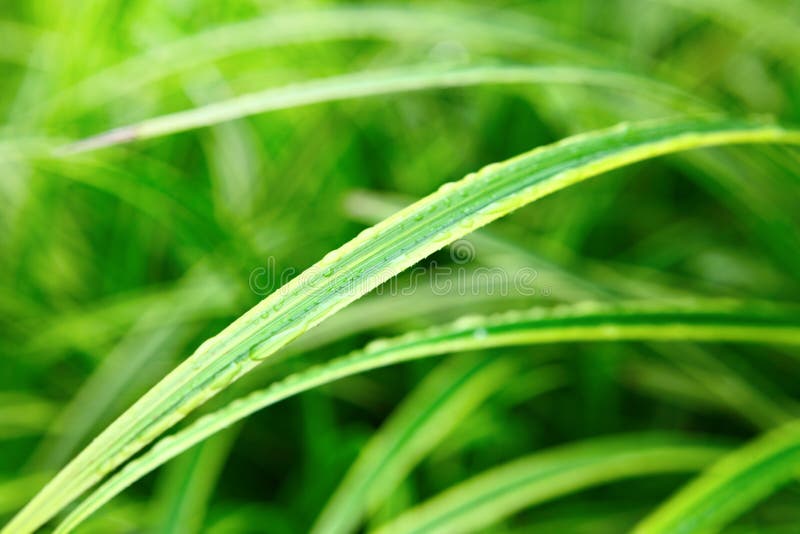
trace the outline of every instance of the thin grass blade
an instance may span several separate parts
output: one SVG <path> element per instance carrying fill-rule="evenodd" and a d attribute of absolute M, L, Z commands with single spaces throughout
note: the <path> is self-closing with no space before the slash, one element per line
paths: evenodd
<path fill-rule="evenodd" d="M 445 184 L 439 190 L 366 231 L 327 256 L 237 319 L 219 334 L 205 342 L 192 355 L 126 411 L 73 460 L 4 528 L 3 532 L 25 534 L 45 523 L 74 499 L 195 409 L 289 342 L 377 286 L 442 247 L 528 203 L 602 173 L 649 158 L 689 149 L 740 143 L 777 143 L 800 144 L 800 133 L 776 126 L 719 119 L 691 120 L 686 119 L 621 125 L 610 129 L 572 137 L 485 168 L 455 183 Z"/>
<path fill-rule="evenodd" d="M 671 103 L 673 108 L 703 110 L 698 101 L 690 95 L 672 87 L 634 74 L 603 69 L 563 66 L 540 66 L 512 65 L 511 66 L 421 67 L 350 74 L 251 93 L 188 110 L 146 120 L 137 124 L 121 127 L 74 143 L 63 148 L 62 153 L 79 153 L 131 142 L 159 137 L 266 112 L 320 103 L 423 90 L 493 84 L 572 84 L 610 87 L 628 92 L 633 91 L 648 98 Z"/>
<path fill-rule="evenodd" d="M 759 311 L 758 305 L 729 302 L 696 303 L 692 304 L 654 306 L 650 304 L 588 304 L 558 307 L 552 310 L 535 309 L 525 312 L 512 312 L 486 317 L 472 316 L 448 325 L 371 343 L 365 349 L 288 377 L 263 390 L 254 392 L 202 417 L 186 428 L 161 440 L 151 449 L 128 464 L 81 502 L 59 526 L 56 532 L 69 532 L 100 507 L 144 475 L 217 432 L 263 408 L 300 393 L 345 377 L 405 361 L 448 353 L 517 345 L 580 341 L 650 340 L 655 341 L 691 339 L 697 341 L 781 342 L 800 344 L 800 316 L 799 312 Z"/>
<path fill-rule="evenodd" d="M 375 534 L 448 533 L 472 532 L 486 527 L 522 509 L 588 488 L 616 481 L 653 475 L 696 471 L 722 454 L 725 449 L 704 442 L 642 435 L 605 438 L 565 446 L 551 451 L 539 452 L 485 472 L 457 485 L 404 513 L 394 520 L 376 530 Z"/>
<path fill-rule="evenodd" d="M 800 471 L 800 422 L 793 421 L 767 433 L 750 443 L 726 455 L 678 492 L 638 525 L 635 532 L 645 534 L 665 533 L 676 534 L 717 532 L 734 519 L 796 477 Z"/>
<path fill-rule="evenodd" d="M 315 533 L 334 534 L 355 531 L 365 512 L 374 510 L 397 486 L 414 466 L 421 460 L 487 398 L 514 374 L 514 367 L 507 360 L 484 358 L 458 359 L 445 362 L 425 379 L 394 412 L 388 421 L 367 442 L 324 508 L 311 530 Z"/>

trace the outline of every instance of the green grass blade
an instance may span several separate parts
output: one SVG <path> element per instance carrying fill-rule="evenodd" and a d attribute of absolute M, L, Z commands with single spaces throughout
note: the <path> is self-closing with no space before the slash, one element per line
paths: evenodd
<path fill-rule="evenodd" d="M 606 130 L 576 136 L 552 145 L 544 146 L 501 163 L 491 165 L 457 182 L 451 183 L 373 227 L 331 253 L 237 319 L 216 336 L 206 341 L 187 359 L 115 421 L 54 478 L 2 531 L 24 534 L 45 523 L 70 502 L 196 408 L 292 340 L 385 281 L 449 243 L 530 202 L 613 169 L 653 157 L 689 149 L 737 143 L 779 143 L 800 144 L 800 133 L 769 125 L 720 120 L 680 120 L 625 124 Z"/>
<path fill-rule="evenodd" d="M 190 534 L 201 532 L 208 505 L 238 432 L 238 428 L 231 428 L 217 434 L 188 453 L 164 472 L 163 479 L 159 480 L 158 491 L 154 500 L 154 518 L 151 532 L 169 534 L 173 533 Z"/>
<path fill-rule="evenodd" d="M 455 486 L 410 510 L 376 530 L 376 534 L 437 533 L 471 532 L 488 526 L 524 508 L 598 485 L 636 477 L 696 471 L 721 455 L 724 449 L 697 441 L 642 435 L 596 439 L 543 452 L 538 452 L 485 472 Z"/>
<path fill-rule="evenodd" d="M 756 377 L 739 372 L 726 361 L 727 354 L 717 357 L 697 346 L 686 344 L 668 347 L 673 351 L 667 351 L 667 347 L 663 346 L 654 347 L 655 351 L 666 357 L 675 368 L 672 375 L 679 381 L 684 381 L 689 387 L 685 390 L 689 395 L 693 393 L 700 396 L 698 400 L 718 409 L 723 409 L 737 415 L 760 431 L 774 428 L 796 418 L 797 412 L 794 402 L 778 391 L 772 390 L 765 391 L 760 388 Z M 669 383 L 669 370 L 654 368 L 655 372 L 666 376 Z"/>
<path fill-rule="evenodd" d="M 743 35 L 752 46 L 764 49 L 781 62 L 800 53 L 800 27 L 793 16 L 786 16 L 781 7 L 773 4 L 742 0 L 656 0 L 660 3 L 691 11 L 709 17 L 719 23 Z M 761 28 L 770 30 L 754 32 L 754 28 Z"/>
<path fill-rule="evenodd" d="M 402 481 L 411 469 L 492 393 L 513 376 L 514 368 L 508 361 L 483 358 L 465 360 L 459 358 L 446 362 L 427 377 L 393 413 L 389 420 L 370 438 L 315 522 L 311 532 L 329 534 L 353 532 L 366 512 L 373 511 Z"/>
<path fill-rule="evenodd" d="M 750 443 L 728 454 L 677 493 L 637 526 L 636 533 L 668 533 L 672 534 L 717 532 L 731 521 L 798 475 L 798 465 L 800 461 L 800 422 L 794 421 L 767 433 Z"/>
<path fill-rule="evenodd" d="M 68 532 L 106 502 L 140 478 L 172 458 L 215 433 L 263 408 L 289 397 L 350 375 L 401 362 L 441 354 L 504 346 L 576 341 L 660 340 L 689 339 L 697 341 L 740 341 L 763 342 L 779 341 L 800 344 L 800 316 L 795 312 L 786 314 L 759 309 L 757 305 L 714 301 L 703 303 L 657 306 L 639 303 L 617 304 L 587 304 L 557 307 L 552 310 L 535 309 L 527 312 L 511 312 L 485 317 L 469 317 L 448 325 L 369 344 L 365 349 L 291 376 L 263 390 L 254 392 L 213 413 L 204 416 L 188 427 L 160 441 L 151 449 L 129 464 L 90 495 L 59 526 L 58 532 Z"/>
<path fill-rule="evenodd" d="M 602 285 L 592 271 L 601 272 L 602 266 L 598 264 L 581 273 L 585 278 L 566 271 L 555 262 L 545 260 L 531 251 L 535 246 L 526 249 L 503 242 L 482 229 L 472 233 L 467 239 L 481 252 L 478 259 L 482 264 L 493 265 L 493 256 L 502 259 L 496 266 L 510 270 L 518 268 L 515 263 L 535 268 L 539 274 L 538 281 L 559 287 L 559 296 L 568 300 L 583 300 L 588 295 L 595 298 L 606 297 L 609 290 L 627 298 L 637 298 L 637 293 L 650 299 L 657 295 L 669 298 L 681 298 L 686 290 L 685 280 L 673 281 L 673 285 L 646 283 L 639 283 L 633 273 L 623 273 L 620 264 L 606 271 L 621 275 L 617 278 L 604 278 Z M 716 409 L 725 409 L 740 416 L 761 428 L 771 428 L 794 417 L 785 398 L 777 397 L 774 392 L 763 392 L 744 378 L 719 362 L 713 371 L 702 371 L 684 359 L 696 364 L 700 361 L 711 362 L 714 358 L 703 349 L 687 344 L 656 345 L 650 347 L 657 352 L 671 355 L 671 360 L 680 365 L 697 380 L 691 393 L 706 395 L 704 399 Z M 345 205 L 349 215 L 359 222 L 373 224 L 414 201 L 397 195 L 367 191 L 356 191 L 346 198 Z M 630 386 L 637 389 L 653 384 L 644 383 L 638 374 L 630 382 Z M 591 261 L 581 257 L 580 263 L 585 266 Z M 693 387 L 690 379 L 684 378 L 684 384 Z M 570 265 L 579 262 L 561 260 Z M 628 288 L 635 290 L 626 296 Z M 656 377 L 652 371 L 647 377 Z M 711 157 L 717 154 L 702 154 Z"/>
<path fill-rule="evenodd" d="M 628 73 L 602 69 L 562 66 L 515 66 L 421 67 L 351 74 L 264 90 L 188 110 L 146 120 L 137 124 L 122 127 L 80 141 L 63 148 L 64 153 L 83 152 L 134 141 L 154 138 L 215 124 L 260 113 L 319 103 L 422 90 L 490 84 L 575 84 L 610 87 L 628 92 L 633 91 L 649 98 L 698 109 L 698 102 L 690 96 L 670 86 Z"/>
<path fill-rule="evenodd" d="M 510 270 L 522 268 L 534 268 L 539 274 L 539 280 L 546 278 L 549 285 L 558 286 L 561 300 L 568 301 L 593 300 L 615 296 L 630 298 L 660 296 L 674 298 L 687 297 L 695 294 L 675 284 L 671 286 L 638 280 L 632 272 L 621 273 L 622 267 L 618 265 L 613 269 L 606 268 L 599 262 L 593 262 L 587 258 L 565 257 L 564 251 L 559 251 L 559 258 L 549 257 L 539 252 L 538 248 L 547 249 L 548 242 L 543 239 L 540 248 L 537 243 L 527 247 L 523 247 L 498 237 L 484 230 L 471 233 L 468 240 L 481 252 L 480 263 Z M 393 213 L 412 203 L 414 199 L 405 198 L 394 195 L 363 190 L 358 190 L 348 195 L 344 203 L 348 216 L 359 222 L 371 225 L 379 222 Z M 564 267 L 561 263 L 574 264 L 579 262 L 590 267 L 577 272 Z M 602 272 L 604 276 L 600 278 L 596 272 Z"/>
<path fill-rule="evenodd" d="M 134 92 L 150 84 L 203 65 L 208 65 L 236 54 L 258 49 L 263 50 L 296 44 L 303 45 L 349 39 L 376 39 L 400 43 L 424 43 L 435 44 L 449 39 L 465 43 L 471 50 L 502 50 L 508 46 L 547 51 L 556 56 L 579 61 L 583 64 L 596 63 L 605 56 L 589 47 L 577 46 L 560 37 L 543 21 L 518 14 L 501 16 L 482 9 L 473 9 L 466 6 L 450 6 L 445 10 L 417 5 L 392 6 L 361 5 L 357 6 L 335 6 L 271 13 L 265 17 L 217 26 L 150 49 L 90 76 L 57 96 L 54 104 L 71 114 L 89 109 L 116 97 Z"/>

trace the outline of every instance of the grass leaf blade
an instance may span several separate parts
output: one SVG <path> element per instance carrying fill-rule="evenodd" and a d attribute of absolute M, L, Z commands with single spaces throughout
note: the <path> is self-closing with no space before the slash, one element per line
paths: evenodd
<path fill-rule="evenodd" d="M 295 338 L 388 279 L 446 245 L 520 207 L 552 193 L 606 172 L 635 162 L 683 150 L 736 143 L 777 143 L 800 144 L 800 133 L 775 126 L 724 120 L 680 120 L 621 124 L 610 129 L 572 137 L 485 168 L 441 189 L 367 230 L 327 256 L 234 321 L 219 334 L 203 343 L 194 353 L 125 412 L 79 454 L 4 528 L 3 532 L 27 534 L 46 522 L 74 499 L 199 406 Z"/>
<path fill-rule="evenodd" d="M 703 443 L 643 435 L 597 439 L 536 453 L 485 472 L 455 486 L 410 510 L 376 530 L 376 534 L 439 533 L 469 532 L 489 526 L 521 509 L 590 487 L 629 478 L 697 470 L 720 455 L 724 449 Z"/>
<path fill-rule="evenodd" d="M 59 527 L 58 532 L 68 532 L 114 496 L 151 471 L 206 438 L 261 409 L 297 394 L 351 375 L 409 360 L 448 353 L 505 346 L 574 341 L 691 339 L 697 341 L 741 341 L 766 342 L 779 340 L 800 343 L 800 316 L 753 312 L 758 306 L 725 302 L 697 304 L 664 306 L 633 304 L 605 304 L 565 306 L 548 311 L 537 309 L 526 312 L 512 312 L 486 317 L 470 317 L 445 326 L 371 343 L 365 349 L 291 376 L 263 390 L 253 392 L 217 411 L 202 417 L 188 427 L 162 440 L 103 484 L 73 510 Z"/>
<path fill-rule="evenodd" d="M 396 93 L 490 84 L 585 84 L 636 92 L 649 98 L 680 104 L 685 108 L 703 109 L 695 98 L 670 86 L 628 73 L 605 69 L 562 66 L 540 66 L 510 65 L 512 66 L 422 67 L 350 74 L 286 86 L 243 95 L 192 109 L 146 120 L 137 124 L 121 127 L 77 142 L 63 148 L 64 153 L 86 152 L 110 146 L 159 137 L 215 124 L 256 114 L 326 102 L 355 99 Z"/>
<path fill-rule="evenodd" d="M 661 533 L 680 534 L 700 532 L 716 532 L 738 516 L 797 476 L 800 459 L 800 422 L 793 421 L 763 435 L 752 442 L 728 454 L 678 492 L 638 525 L 636 533 Z"/>

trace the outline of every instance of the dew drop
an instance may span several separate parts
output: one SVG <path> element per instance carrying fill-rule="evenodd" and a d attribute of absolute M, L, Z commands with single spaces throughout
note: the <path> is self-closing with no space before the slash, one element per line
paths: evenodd
<path fill-rule="evenodd" d="M 445 231 L 437 236 L 434 237 L 434 242 L 438 242 L 436 243 L 443 242 L 451 240 L 452 232 L 448 230 L 449 231 Z"/>
<path fill-rule="evenodd" d="M 478 326 L 482 323 L 483 319 L 481 316 L 475 315 L 468 315 L 470 316 L 465 316 L 458 319 L 453 323 L 453 327 L 460 330 L 472 329 Z"/>
<path fill-rule="evenodd" d="M 219 390 L 223 389 L 232 383 L 239 371 L 241 364 L 237 362 L 221 372 L 210 385 L 211 388 L 215 390 Z"/>
<path fill-rule="evenodd" d="M 456 188 L 456 182 L 446 182 L 439 187 L 438 192 L 442 193 L 446 193 L 450 192 Z"/>
<path fill-rule="evenodd" d="M 488 174 L 496 172 L 501 169 L 501 165 L 498 163 L 492 163 L 481 169 L 480 174 Z"/>
<path fill-rule="evenodd" d="M 475 172 L 471 172 L 465 176 L 462 180 L 462 184 L 469 184 L 473 182 L 478 178 L 479 174 Z M 459 192 L 460 196 L 466 196 L 467 192 L 466 187 L 463 186 Z"/>
<path fill-rule="evenodd" d="M 340 253 L 338 249 L 329 252 L 323 257 L 321 261 L 324 262 L 333 262 L 339 259 L 339 257 Z"/>
<path fill-rule="evenodd" d="M 267 357 L 264 355 L 259 353 L 259 345 L 254 345 L 249 348 L 248 353 L 248 359 L 252 361 L 261 361 Z"/>
<path fill-rule="evenodd" d="M 618 124 L 616 128 L 618 132 L 623 133 L 623 134 L 628 132 L 631 128 L 631 126 L 629 122 L 623 122 L 619 124 Z"/>
<path fill-rule="evenodd" d="M 389 347 L 390 345 L 389 341 L 384 339 L 379 339 L 371 342 L 366 345 L 365 350 L 367 352 L 376 352 L 381 351 Z"/>
<path fill-rule="evenodd" d="M 374 227 L 370 227 L 363 230 L 358 234 L 358 238 L 365 239 L 371 238 L 375 232 Z"/>

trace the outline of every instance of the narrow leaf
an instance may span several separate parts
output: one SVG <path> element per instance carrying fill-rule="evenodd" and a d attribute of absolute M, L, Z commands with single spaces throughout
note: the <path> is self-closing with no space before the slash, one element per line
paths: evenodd
<path fill-rule="evenodd" d="M 718 532 L 727 524 L 800 474 L 800 422 L 794 421 L 767 433 L 750 443 L 732 452 L 718 461 L 662 505 L 657 510 L 638 525 L 636 532 L 644 534 L 666 533 L 674 534 Z"/>
<path fill-rule="evenodd" d="M 200 405 L 295 338 L 388 279 L 451 242 L 528 203 L 612 169 L 657 156 L 688 149 L 726 144 L 778 142 L 800 144 L 800 133 L 775 126 L 719 120 L 676 120 L 629 124 L 568 139 L 489 166 L 441 189 L 366 231 L 326 257 L 251 309 L 214 337 L 203 343 L 192 355 L 120 416 L 70 463 L 4 528 L 3 532 L 25 534 L 45 523 L 74 499 Z"/>
<path fill-rule="evenodd" d="M 216 124 L 222 122 L 266 112 L 325 102 L 355 99 L 388 94 L 442 88 L 492 84 L 582 84 L 615 88 L 626 92 L 633 90 L 648 97 L 697 108 L 699 104 L 693 97 L 674 88 L 633 74 L 602 69 L 562 66 L 513 66 L 422 67 L 350 74 L 260 91 L 184 111 L 149 119 L 134 125 L 121 127 L 77 142 L 64 148 L 64 153 L 78 153 L 130 142 L 158 137 Z"/>
<path fill-rule="evenodd" d="M 394 490 L 412 468 L 422 459 L 469 414 L 493 392 L 513 376 L 513 366 L 503 359 L 480 358 L 467 360 L 457 359 L 446 362 L 429 375 L 394 412 L 386 423 L 370 438 L 317 519 L 312 532 L 323 534 L 347 533 L 355 530 L 366 511 L 372 510 Z"/>
<path fill-rule="evenodd" d="M 488 526 L 522 509 L 591 487 L 625 479 L 661 474 L 697 471 L 724 451 L 718 447 L 688 440 L 642 435 L 630 436 L 598 439 L 533 454 L 480 474 L 447 490 L 441 494 L 402 514 L 394 520 L 376 530 L 376 534 L 447 533 L 471 532 Z"/>
<path fill-rule="evenodd" d="M 291 376 L 264 389 L 252 393 L 202 417 L 186 428 L 162 440 L 103 484 L 81 503 L 58 528 L 57 532 L 68 532 L 101 506 L 144 475 L 215 433 L 261 409 L 289 397 L 347 376 L 409 360 L 447 353 L 514 345 L 578 341 L 656 340 L 689 339 L 696 341 L 741 341 L 762 342 L 779 341 L 800 344 L 800 314 L 760 311 L 758 306 L 729 302 L 654 306 L 650 304 L 587 304 L 559 307 L 552 310 L 537 309 L 525 312 L 511 312 L 485 317 L 469 317 L 448 325 L 371 343 L 365 349 Z"/>

